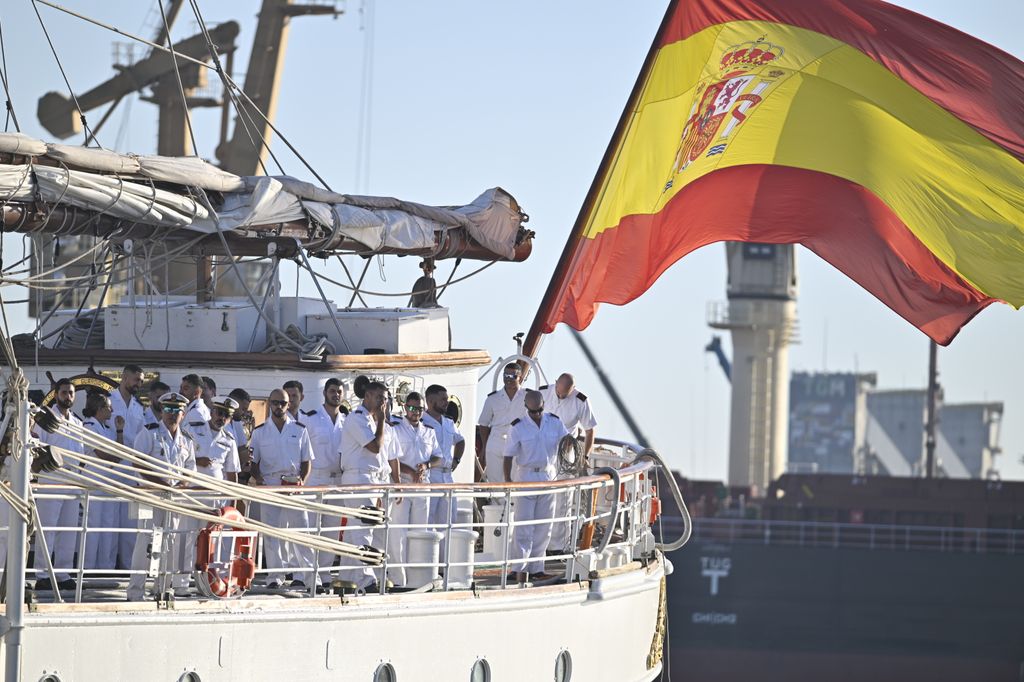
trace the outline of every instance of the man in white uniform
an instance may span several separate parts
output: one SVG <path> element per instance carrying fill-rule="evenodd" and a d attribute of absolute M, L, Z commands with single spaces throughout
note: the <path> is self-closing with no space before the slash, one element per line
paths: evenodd
<path fill-rule="evenodd" d="M 77 535 L 75 531 L 50 531 L 43 532 L 47 547 L 53 557 L 53 564 L 59 589 L 75 589 L 75 581 L 71 579 L 68 570 L 74 566 L 73 562 Z M 75 499 L 37 499 L 36 503 L 41 524 L 44 528 L 61 527 L 74 527 L 79 525 L 79 501 Z M 68 378 L 57 381 L 55 404 L 48 409 L 55 415 L 81 428 L 82 422 L 71 410 L 75 397 L 75 387 Z M 77 453 L 85 453 L 82 444 L 59 433 L 50 433 L 37 426 L 32 432 L 41 442 Z M 34 566 L 37 572 L 36 590 L 53 590 L 45 565 L 44 552 L 36 536 Z M 67 483 L 58 476 L 40 473 L 39 482 L 58 484 Z M 79 466 L 76 462 L 65 466 Z"/>
<path fill-rule="evenodd" d="M 102 570 L 113 570 L 116 566 L 119 535 L 132 535 L 107 532 L 89 532 L 85 537 L 84 565 L 85 569 Z M 112 412 L 111 397 L 99 392 L 95 392 L 88 395 L 83 413 L 85 428 L 102 437 L 121 442 L 123 434 L 118 434 L 110 421 Z M 119 503 L 106 494 L 93 490 L 90 494 L 88 521 L 89 528 L 119 528 Z M 111 462 L 119 462 L 120 458 L 92 447 L 90 454 Z M 105 478 L 96 479 L 103 483 L 109 483 L 106 478 L 113 479 L 118 482 L 126 482 L 124 477 L 104 470 L 96 472 Z M 95 467 L 89 463 L 86 467 L 86 473 Z"/>
<path fill-rule="evenodd" d="M 210 419 L 210 411 L 203 399 L 204 384 L 201 377 L 195 374 L 188 374 L 181 379 L 180 392 L 190 401 L 187 407 L 185 415 L 185 423 L 200 421 L 205 422 Z"/>
<path fill-rule="evenodd" d="M 577 429 L 582 430 L 584 438 L 583 451 L 583 462 L 579 465 L 584 468 L 594 442 L 596 422 L 586 395 L 576 389 L 573 375 L 563 372 L 553 385 L 543 386 L 539 389 L 544 399 L 545 408 L 560 418 L 566 429 L 575 436 Z M 554 522 L 550 546 L 556 554 L 569 553 L 575 540 L 570 538 L 572 521 Z M 573 492 L 567 491 L 556 496 L 555 518 L 567 517 L 572 506 Z M 568 480 L 572 475 L 559 472 L 555 480 Z"/>
<path fill-rule="evenodd" d="M 517 363 L 508 363 L 503 370 L 504 387 L 491 393 L 486 397 L 478 421 L 478 432 L 480 441 L 483 445 L 479 453 L 480 462 L 485 471 L 486 479 L 491 482 L 503 482 L 503 459 L 506 449 L 506 440 L 513 420 L 527 416 L 524 401 L 525 392 L 520 385 L 521 369 Z"/>
<path fill-rule="evenodd" d="M 180 393 L 165 393 L 159 400 L 161 411 L 161 424 L 149 425 L 139 432 L 134 445 L 134 449 L 168 464 L 191 470 L 196 470 L 194 441 L 180 426 L 188 400 Z M 155 592 L 158 596 L 164 594 L 172 585 L 177 596 L 188 595 L 188 581 L 191 567 L 186 561 L 186 539 L 181 532 L 181 518 L 177 515 L 163 510 L 152 509 L 152 519 L 139 519 L 138 526 L 141 530 L 152 528 L 162 528 L 164 533 L 161 571 L 155 585 Z M 136 537 L 132 560 L 132 569 L 145 571 L 149 565 L 151 538 L 143 533 Z M 129 601 L 139 601 L 145 598 L 146 574 L 131 574 L 127 596 Z M 149 482 L 164 485 L 185 487 L 185 483 L 171 476 L 165 477 L 142 472 L 141 476 Z M 172 572 L 177 574 L 169 582 L 168 575 Z"/>
<path fill-rule="evenodd" d="M 248 482 L 252 456 L 249 442 L 253 419 L 250 409 L 251 397 L 249 393 L 243 389 L 237 388 L 229 392 L 229 397 L 237 403 L 238 407 L 233 413 L 231 421 L 225 426 L 234 436 L 237 447 L 241 470 L 239 474 L 238 481 L 244 484 Z M 258 505 L 253 504 L 249 511 L 250 515 Z M 257 518 L 254 514 L 253 518 Z"/>
<path fill-rule="evenodd" d="M 528 391 L 525 400 L 528 416 L 514 421 L 510 432 L 504 460 L 504 479 L 508 482 L 553 481 L 556 474 L 559 444 L 569 433 L 556 415 L 544 411 L 544 399 L 538 391 Z M 551 522 L 527 525 L 517 525 L 514 534 L 515 556 L 524 561 L 514 568 L 521 583 L 529 578 L 544 579 L 544 557 L 551 535 Z M 516 523 L 553 518 L 554 496 L 548 493 L 517 497 L 515 515 Z"/>
<path fill-rule="evenodd" d="M 119 386 L 111 393 L 112 421 L 118 441 L 131 447 L 140 431 L 149 423 L 159 423 L 159 416 L 146 409 L 137 397 L 145 374 L 139 365 L 129 364 L 123 368 Z M 116 554 L 117 565 L 122 569 L 130 567 L 135 537 L 133 533 L 118 533 L 114 535 L 117 541 Z M 137 527 L 137 521 L 130 518 L 130 503 L 123 500 L 112 505 L 116 508 L 117 522 L 113 525 L 125 529 Z M 154 382 L 154 386 L 150 388 L 151 404 L 155 405 L 159 398 L 170 390 L 168 386 L 160 382 Z M 131 465 L 129 461 L 123 460 L 119 463 Z"/>
<path fill-rule="evenodd" d="M 421 420 L 424 412 L 422 396 L 417 392 L 411 392 L 406 396 L 404 418 L 391 420 L 399 446 L 400 454 L 399 458 L 400 480 L 402 484 L 428 483 L 431 462 L 440 462 L 442 456 L 434 428 Z M 415 496 L 402 496 L 393 505 L 390 515 L 391 522 L 395 524 L 418 524 L 423 531 L 429 519 L 430 498 Z M 387 551 L 389 563 L 405 563 L 407 559 L 407 536 L 409 528 L 390 528 Z M 388 577 L 397 585 L 405 585 L 405 568 L 392 568 L 389 564 Z"/>
<path fill-rule="evenodd" d="M 291 418 L 297 420 L 301 420 L 301 404 L 304 398 L 304 388 L 302 383 L 297 380 L 289 380 L 284 383 L 282 387 L 289 399 L 288 411 Z"/>
<path fill-rule="evenodd" d="M 211 418 L 206 422 L 190 422 L 186 429 L 193 438 L 196 445 L 196 459 L 197 471 L 217 479 L 236 482 L 240 468 L 237 444 L 232 432 L 226 426 L 238 403 L 229 397 L 215 396 L 212 400 Z"/>
<path fill-rule="evenodd" d="M 429 464 L 429 483 L 454 483 L 453 473 L 460 463 L 465 449 L 465 441 L 454 422 L 446 413 L 449 401 L 448 392 L 444 386 L 435 384 L 428 387 L 425 392 L 426 409 L 422 418 L 424 424 L 433 428 L 437 439 L 440 453 L 440 460 Z M 452 516 L 446 498 L 430 498 L 430 523 L 437 527 L 446 526 Z"/>
<path fill-rule="evenodd" d="M 323 392 L 323 404 L 316 410 L 312 410 L 303 413 L 303 420 L 309 433 L 314 456 L 311 474 L 306 483 L 309 486 L 337 486 L 341 484 L 341 468 L 340 451 L 343 425 L 345 420 L 345 415 L 341 413 L 342 389 L 341 381 L 332 377 L 327 380 Z M 339 539 L 342 520 L 340 516 L 330 516 L 322 515 L 320 520 L 321 536 Z M 323 569 L 333 566 L 335 555 L 321 550 L 318 554 L 318 568 Z M 328 499 L 324 502 L 338 506 L 346 506 L 346 502 L 339 499 Z"/>
<path fill-rule="evenodd" d="M 272 486 L 289 485 L 303 486 L 309 475 L 314 456 L 306 426 L 287 417 L 289 398 L 283 389 L 273 389 L 269 399 L 272 417 L 253 430 L 250 443 L 253 452 L 252 477 L 256 484 Z M 261 522 L 280 528 L 309 528 L 308 512 L 260 503 Z M 268 575 L 268 588 L 278 588 L 283 585 L 288 561 L 288 547 L 280 540 L 267 537 L 264 542 L 267 565 L 273 572 Z M 306 546 L 293 545 L 290 549 L 300 570 L 293 571 L 294 579 L 290 585 L 294 588 L 306 588 L 313 562 L 312 549 Z"/>
<path fill-rule="evenodd" d="M 377 484 L 388 481 L 389 473 L 392 482 L 396 483 L 400 480 L 397 460 L 389 460 L 389 452 L 396 452 L 397 448 L 392 442 L 394 435 L 391 427 L 387 426 L 390 417 L 386 405 L 386 387 L 382 383 L 374 381 L 367 384 L 361 404 L 346 417 L 342 433 L 341 451 L 342 485 L 365 484 Z M 354 558 L 341 557 L 339 565 L 350 569 L 341 572 L 341 578 L 354 582 L 357 587 L 374 591 L 376 578 L 373 570 Z M 374 537 L 373 526 L 350 523 L 344 532 L 344 541 L 357 546 L 373 546 Z M 347 504 L 354 507 L 379 505 L 379 499 L 375 496 L 359 499 L 348 499 Z"/>
<path fill-rule="evenodd" d="M 160 397 L 169 392 L 171 388 L 166 384 L 159 381 L 152 382 L 147 391 L 150 406 L 144 409 L 144 413 L 142 423 L 142 428 L 148 428 L 155 423 L 158 427 L 162 420 L 162 413 L 160 405 Z M 130 440 L 125 440 L 125 443 L 130 445 L 134 443 L 134 439 Z"/>

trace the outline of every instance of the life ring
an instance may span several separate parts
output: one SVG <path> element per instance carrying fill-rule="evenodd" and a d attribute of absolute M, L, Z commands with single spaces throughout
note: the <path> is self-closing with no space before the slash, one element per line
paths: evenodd
<path fill-rule="evenodd" d="M 218 510 L 223 522 L 209 522 L 206 527 L 199 532 L 196 547 L 196 583 L 200 593 L 212 598 L 229 598 L 241 596 L 250 586 L 255 574 L 255 562 L 253 558 L 253 547 L 254 533 L 241 535 L 234 538 L 231 557 L 226 566 L 218 556 L 214 537 L 222 531 L 226 522 L 245 521 L 244 517 L 235 507 L 226 506 Z M 226 567 L 227 575 L 222 574 Z"/>

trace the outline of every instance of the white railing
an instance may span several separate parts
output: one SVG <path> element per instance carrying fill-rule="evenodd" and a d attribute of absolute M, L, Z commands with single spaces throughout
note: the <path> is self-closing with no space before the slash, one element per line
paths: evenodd
<path fill-rule="evenodd" d="M 782 545 L 824 548 L 850 548 L 875 550 L 956 552 L 965 553 L 1024 554 L 1024 530 L 946 527 L 914 525 L 864 524 L 717 518 L 697 518 L 693 520 L 694 538 L 699 542 L 720 542 L 734 544 Z M 669 529 L 682 522 L 679 518 L 663 517 L 662 524 Z"/>
<path fill-rule="evenodd" d="M 441 533 L 443 550 L 437 563 L 399 561 L 385 555 L 383 563 L 373 568 L 383 593 L 388 569 L 432 569 L 439 572 L 429 589 L 502 589 L 519 584 L 509 580 L 509 570 L 529 560 L 519 556 L 514 543 L 516 529 L 547 523 L 569 523 L 572 551 L 545 557 L 548 561 L 565 560 L 565 579 L 572 579 L 572 571 L 589 564 L 581 559 L 589 553 L 590 567 L 611 567 L 608 557 L 617 557 L 620 563 L 653 556 L 654 550 L 651 522 L 654 497 L 652 482 L 655 464 L 649 460 L 635 461 L 639 448 L 622 443 L 604 447 L 596 462 L 617 469 L 618 485 L 608 473 L 549 483 L 483 484 L 430 484 L 386 486 L 306 487 L 266 488 L 329 504 L 353 505 L 366 498 L 377 499 L 384 509 L 392 509 L 398 499 L 443 499 L 449 509 L 456 509 L 445 524 L 401 524 L 392 522 L 390 512 L 384 522 L 373 527 L 373 546 L 385 551 L 392 532 L 430 530 Z M 121 581 L 138 574 L 169 577 L 188 573 L 183 566 L 176 571 L 164 551 L 155 575 L 152 569 L 125 569 L 87 568 L 84 563 L 91 543 L 100 541 L 104 533 L 133 535 L 137 541 L 149 542 L 155 529 L 91 525 L 89 519 L 97 505 L 130 504 L 117 498 L 78 487 L 36 484 L 33 488 L 35 500 L 73 499 L 79 503 L 79 523 L 71 526 L 44 526 L 46 532 L 75 534 L 74 566 L 53 566 L 54 575 L 68 572 L 75 581 L 74 602 L 80 602 L 88 590 L 89 601 L 102 600 L 91 591 L 93 587 L 112 588 L 111 579 Z M 525 521 L 514 518 L 517 499 L 534 495 L 570 498 L 567 513 L 548 519 Z M 500 536 L 498 541 L 484 541 L 484 546 L 498 545 L 495 552 L 485 553 L 476 548 L 470 562 L 452 557 L 453 535 L 459 531 L 473 531 L 479 535 Z M 284 572 L 315 571 L 326 586 L 333 578 L 350 581 L 363 566 L 320 565 L 320 554 L 313 550 L 313 565 L 285 567 Z M 189 548 L 187 567 L 194 565 L 196 538 L 200 523 L 193 522 L 176 529 L 167 527 L 157 528 L 164 540 L 176 536 Z M 308 533 L 342 534 L 358 527 L 357 523 L 338 525 L 328 516 L 310 512 Z M 211 507 L 234 502 L 211 493 L 189 489 L 190 496 Z M 257 576 L 283 572 L 263 565 L 262 537 L 256 537 Z M 481 510 L 487 505 L 499 505 L 503 511 L 497 520 L 486 520 Z M 591 547 L 581 547 L 579 541 L 590 527 L 595 531 Z M 218 539 L 226 543 L 245 533 L 225 530 Z M 461 571 L 469 573 L 469 584 L 450 579 Z M 309 582 L 307 593 L 315 595 L 314 581 Z M 45 598 L 46 592 L 37 592 L 37 599 Z M 62 601 L 60 593 L 54 592 L 54 600 Z M 30 566 L 27 571 L 30 578 L 35 569 Z M 601 556 L 594 556 L 599 546 Z"/>

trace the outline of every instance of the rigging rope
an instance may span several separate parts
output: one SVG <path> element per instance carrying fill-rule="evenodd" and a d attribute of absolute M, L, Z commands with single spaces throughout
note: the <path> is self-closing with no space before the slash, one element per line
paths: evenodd
<path fill-rule="evenodd" d="M 5 132 L 8 130 L 9 123 L 13 121 L 17 132 L 22 132 L 14 108 L 10 90 L 3 33 L 2 24 L 0 20 L 0 74 L 6 98 L 6 111 L 7 111 L 4 128 Z"/>

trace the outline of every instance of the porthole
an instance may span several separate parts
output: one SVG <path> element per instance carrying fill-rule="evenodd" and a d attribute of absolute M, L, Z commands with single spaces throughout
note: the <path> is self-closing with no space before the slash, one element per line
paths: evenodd
<path fill-rule="evenodd" d="M 462 404 L 460 399 L 454 395 L 450 395 L 449 402 L 446 412 L 447 416 L 452 419 L 457 426 L 461 424 L 462 418 Z"/>
<path fill-rule="evenodd" d="M 189 671 L 184 673 L 178 678 L 178 682 L 201 682 L 201 678 L 195 671 Z"/>
<path fill-rule="evenodd" d="M 61 682 L 61 678 L 55 673 L 45 674 L 40 678 L 39 682 Z"/>
<path fill-rule="evenodd" d="M 373 682 L 397 682 L 397 676 L 394 667 L 389 663 L 381 663 L 374 673 Z"/>
<path fill-rule="evenodd" d="M 558 655 L 556 659 L 554 678 L 555 682 L 570 682 L 572 674 L 572 662 L 570 653 L 566 650 L 562 650 Z"/>
<path fill-rule="evenodd" d="M 477 659 L 471 670 L 470 682 L 491 682 L 491 673 L 489 663 L 483 659 Z"/>

